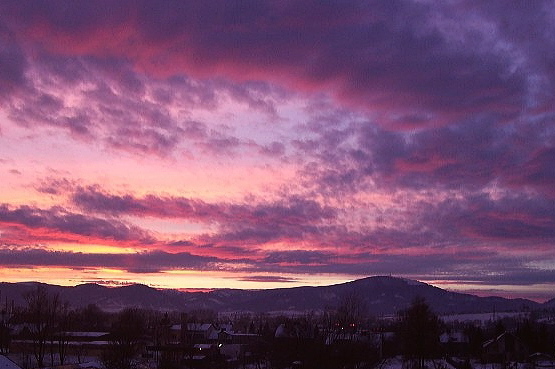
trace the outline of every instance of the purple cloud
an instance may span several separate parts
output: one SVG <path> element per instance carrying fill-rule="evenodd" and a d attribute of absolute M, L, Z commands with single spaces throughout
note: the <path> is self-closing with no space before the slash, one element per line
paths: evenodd
<path fill-rule="evenodd" d="M 202 200 L 179 197 L 167 197 L 150 195 L 140 198 L 129 195 L 113 195 L 102 191 L 99 187 L 92 186 L 85 188 L 78 188 L 72 196 L 72 200 L 75 204 L 88 211 L 112 214 L 148 215 L 163 218 L 180 218 L 203 221 L 232 222 L 259 222 L 273 225 L 279 223 L 290 224 L 305 223 L 327 219 L 332 219 L 335 215 L 335 210 L 330 207 L 324 207 L 312 200 L 307 200 L 297 197 L 293 197 L 271 203 L 262 203 L 253 205 L 221 203 L 210 204 Z"/>
<path fill-rule="evenodd" d="M 192 269 L 197 270 L 202 269 L 217 270 L 218 258 L 194 255 L 189 253 L 179 253 L 169 254 L 161 251 L 157 251 L 129 254 L 94 254 L 64 251 L 51 251 L 35 248 L 16 249 L 12 248 L 2 248 L 0 252 L 3 267 L 40 266 L 63 266 L 75 269 L 101 267 L 116 268 L 135 273 L 152 273 L 167 270 L 187 270 Z"/>
<path fill-rule="evenodd" d="M 44 209 L 28 206 L 13 207 L 6 204 L 0 204 L 0 223 L 8 225 L 22 226 L 31 229 L 40 230 L 44 230 L 47 238 L 51 237 L 49 231 L 62 232 L 57 237 L 63 237 L 63 234 L 91 237 L 96 237 L 108 240 L 121 241 L 133 241 L 147 243 L 151 243 L 153 239 L 148 233 L 138 228 L 113 219 L 96 218 L 91 216 L 70 212 L 60 207 L 55 207 L 48 209 Z"/>
<path fill-rule="evenodd" d="M 439 271 L 455 280 L 477 269 L 486 281 L 486 269 L 497 270 L 515 283 L 541 280 L 552 281 L 551 273 L 532 266 L 535 260 L 553 258 L 555 179 L 555 133 L 553 129 L 555 90 L 555 23 L 552 1 L 519 2 L 507 6 L 504 2 L 464 0 L 440 3 L 405 0 L 268 2 L 186 1 L 182 2 L 79 0 L 60 6 L 41 0 L 31 3 L 9 0 L 0 2 L 0 105 L 7 124 L 0 139 L 20 139 L 23 148 L 31 132 L 36 143 L 47 133 L 93 150 L 100 147 L 106 157 L 123 151 L 130 163 L 138 156 L 150 156 L 149 160 L 197 160 L 209 173 L 212 162 L 273 170 L 267 187 L 242 188 L 231 197 L 245 196 L 243 201 L 163 195 L 154 187 L 150 195 L 136 195 L 132 184 L 107 172 L 106 190 L 81 178 L 53 178 L 32 181 L 38 193 L 60 203 L 47 209 L 32 205 L 11 205 L 8 193 L 0 206 L 2 241 L 19 245 L 54 239 L 75 242 L 83 239 L 114 243 L 138 243 L 166 249 L 184 248 L 245 262 L 245 270 L 259 275 L 290 273 L 338 273 L 355 275 L 403 273 L 425 276 Z M 124 220 L 143 222 L 196 222 L 210 230 L 190 237 L 176 232 L 159 241 L 147 231 Z M 24 169 L 15 152 L 2 153 L 13 170 L 5 186 L 21 186 L 31 171 L 65 163 L 48 149 L 46 155 Z M 174 267 L 170 256 L 153 252 L 136 258 L 125 270 L 156 271 Z M 210 261 L 182 254 L 182 264 L 208 268 Z M 130 188 L 129 193 L 112 193 L 109 186 Z M 88 265 L 84 255 L 67 255 L 70 259 Z M 174 188 L 186 188 L 188 183 L 171 183 Z M 283 243 L 288 250 L 274 250 Z M 230 192 L 222 186 L 223 198 Z"/>
<path fill-rule="evenodd" d="M 280 276 L 246 276 L 241 278 L 242 281 L 259 282 L 273 282 L 288 283 L 298 281 L 294 278 L 287 278 Z"/>
<path fill-rule="evenodd" d="M 506 196 L 495 200 L 488 196 L 483 195 L 479 196 L 470 196 L 463 200 L 445 200 L 431 206 L 427 205 L 423 206 L 420 220 L 430 225 L 434 224 L 437 230 L 443 232 L 450 230 L 454 236 L 458 235 L 469 239 L 482 238 L 505 240 L 505 241 L 528 240 L 542 241 L 548 243 L 555 240 L 555 211 L 550 204 L 540 197 L 513 196 Z M 544 247 L 539 242 L 538 247 Z"/>
<path fill-rule="evenodd" d="M 61 178 L 49 177 L 44 179 L 36 186 L 36 190 L 41 193 L 53 195 L 61 195 L 66 193 L 70 191 L 78 185 L 73 181 L 66 178 Z"/>
<path fill-rule="evenodd" d="M 47 2 L 38 2 L 29 7 L 15 1 L 3 4 L 4 21 L 11 18 L 10 26 L 18 29 L 31 45 L 42 44 L 44 52 L 72 57 L 94 55 L 107 60 L 118 55 L 131 62 L 136 69 L 159 75 L 182 75 L 186 71 L 203 77 L 217 71 L 220 76 L 237 81 L 268 79 L 306 90 L 314 90 L 332 86 L 334 96 L 362 106 L 369 104 L 375 107 L 432 111 L 461 116 L 487 109 L 494 110 L 507 117 L 518 115 L 533 93 L 526 69 L 539 64 L 547 71 L 551 60 L 528 51 L 529 59 L 514 60 L 518 53 L 541 46 L 542 38 L 537 43 L 515 43 L 503 48 L 491 39 L 487 21 L 493 22 L 501 36 L 507 39 L 515 33 L 514 29 L 501 26 L 503 20 L 515 17 L 505 6 L 491 21 L 492 12 L 482 8 L 442 4 L 435 5 L 408 1 L 376 1 L 367 2 L 351 1 L 324 4 L 311 2 L 276 4 L 249 2 L 239 4 L 226 2 L 210 5 L 193 1 L 167 4 L 159 4 L 151 1 L 89 4 L 78 0 L 69 7 L 53 7 Z M 551 20 L 541 7 L 523 8 L 525 22 L 536 14 L 535 23 L 527 22 L 527 26 L 535 30 L 553 30 Z M 458 33 L 449 29 L 453 11 L 483 20 L 484 28 L 477 22 L 458 22 Z M 108 37 L 106 29 L 117 31 Z M 59 39 L 65 40 L 62 49 Z"/>
<path fill-rule="evenodd" d="M 296 150 L 315 159 L 304 166 L 301 173 L 308 185 L 317 186 L 319 191 L 328 194 L 384 189 L 395 190 L 450 190 L 463 189 L 468 193 L 478 192 L 493 185 L 502 190 L 516 192 L 534 190 L 541 196 L 552 198 L 555 185 L 555 176 L 550 161 L 555 143 L 555 136 L 546 119 L 501 124 L 492 117 L 486 115 L 479 119 L 474 119 L 443 127 L 416 130 L 412 132 L 387 131 L 369 121 L 327 126 L 323 123 L 306 128 L 318 138 L 305 141 L 298 140 L 293 143 Z"/>
<path fill-rule="evenodd" d="M 24 52 L 16 40 L 14 33 L 4 24 L 0 23 L 0 86 L 1 88 L 0 97 L 4 97 L 4 95 L 16 89 L 21 88 L 26 84 L 25 71 L 27 65 L 27 61 Z"/>
<path fill-rule="evenodd" d="M 317 251 L 297 250 L 292 250 L 288 251 L 279 251 L 271 252 L 264 258 L 264 262 L 270 264 L 328 264 L 332 262 L 333 255 L 329 253 Z"/>
<path fill-rule="evenodd" d="M 165 197 L 150 195 L 141 198 L 137 198 L 131 195 L 114 195 L 106 193 L 96 186 L 86 188 L 78 188 L 72 196 L 72 201 L 85 211 L 116 216 L 124 215 L 147 216 L 162 218 L 177 218 L 210 224 L 218 224 L 218 234 L 204 235 L 196 243 L 213 244 L 229 247 L 237 244 L 246 245 L 260 244 L 280 240 L 298 240 L 315 238 L 318 233 L 324 230 L 323 222 L 329 222 L 337 216 L 337 210 L 327 206 L 322 206 L 315 201 L 292 196 L 275 202 L 252 204 L 207 203 L 201 200 L 179 197 Z"/>

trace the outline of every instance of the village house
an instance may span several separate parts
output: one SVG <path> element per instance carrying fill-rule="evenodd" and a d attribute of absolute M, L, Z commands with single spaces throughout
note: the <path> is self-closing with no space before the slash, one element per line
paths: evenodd
<path fill-rule="evenodd" d="M 495 338 L 484 342 L 482 346 L 482 361 L 486 363 L 496 363 L 519 362 L 525 362 L 528 356 L 528 351 L 520 339 L 513 334 L 508 332 L 504 332 Z"/>
<path fill-rule="evenodd" d="M 468 354 L 470 340 L 467 334 L 460 330 L 455 330 L 451 331 L 445 332 L 440 335 L 439 340 L 443 350 L 451 355 L 457 355 L 462 356 Z"/>

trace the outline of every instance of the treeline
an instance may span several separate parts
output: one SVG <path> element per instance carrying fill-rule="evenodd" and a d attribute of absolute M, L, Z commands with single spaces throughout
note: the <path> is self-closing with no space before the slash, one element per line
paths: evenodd
<path fill-rule="evenodd" d="M 362 299 L 355 293 L 345 296 L 339 305 L 329 309 L 324 314 L 307 314 L 295 317 L 241 314 L 219 318 L 217 314 L 208 310 L 199 310 L 183 313 L 133 309 L 126 309 L 117 313 L 107 313 L 92 304 L 80 309 L 73 309 L 57 295 L 48 293 L 42 285 L 38 287 L 25 295 L 25 305 L 2 312 L 2 321 L 0 325 L 0 349 L 7 354 L 14 339 L 29 342 L 35 368 L 68 364 L 70 332 L 106 332 L 107 342 L 99 358 L 106 369 L 139 369 L 145 360 L 150 360 L 160 369 L 179 369 L 198 365 L 183 358 L 194 356 L 195 344 L 202 344 L 182 335 L 177 343 L 170 344 L 169 329 L 176 324 L 185 326 L 189 323 L 210 323 L 217 327 L 232 326 L 234 332 L 257 337 L 249 346 L 249 361 L 260 368 L 372 368 L 385 358 L 401 355 L 411 368 L 424 368 L 426 361 L 449 356 L 480 358 L 484 342 L 510 330 L 532 352 L 555 354 L 555 326 L 537 320 L 533 317 L 497 320 L 485 325 L 458 322 L 445 324 L 422 299 L 416 299 L 409 308 L 398 312 L 394 319 L 383 320 L 368 316 Z M 230 368 L 244 366 L 247 358 L 232 362 L 222 354 L 213 354 L 209 368 Z M 439 340 L 440 335 L 455 331 L 462 332 L 466 338 L 465 345 L 451 345 Z M 147 355 L 147 347 L 158 352 L 157 356 Z M 16 337 L 14 327 L 20 327 Z"/>

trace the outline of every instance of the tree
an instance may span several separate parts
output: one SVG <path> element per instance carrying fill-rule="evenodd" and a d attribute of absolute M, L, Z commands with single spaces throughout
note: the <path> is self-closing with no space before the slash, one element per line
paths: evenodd
<path fill-rule="evenodd" d="M 67 349 L 69 342 L 69 337 L 68 332 L 70 325 L 71 317 L 72 313 L 69 309 L 69 303 L 65 302 L 66 303 L 61 304 L 57 312 L 56 317 L 56 324 L 57 332 L 55 336 L 57 343 L 58 354 L 59 360 L 60 365 L 64 365 L 67 354 Z"/>
<path fill-rule="evenodd" d="M 326 312 L 324 316 L 325 335 L 327 336 L 328 343 L 334 342 L 338 339 L 345 340 L 352 340 L 355 336 L 356 332 L 367 319 L 367 315 L 368 309 L 364 301 L 356 291 L 352 291 L 344 295 L 335 310 L 335 311 Z"/>
<path fill-rule="evenodd" d="M 352 368 L 360 367 L 362 365 L 370 366 L 378 357 L 377 352 L 368 341 L 361 339 L 362 330 L 368 322 L 368 308 L 363 298 L 356 290 L 352 290 L 343 296 L 334 313 L 328 317 L 324 317 L 328 322 L 329 331 L 325 333 L 324 341 L 326 348 L 329 352 L 324 359 L 321 352 L 314 359 L 318 359 L 316 367 L 323 368 L 333 368 L 337 367 Z"/>
<path fill-rule="evenodd" d="M 33 345 L 33 353 L 38 367 L 44 367 L 44 358 L 46 351 L 48 339 L 52 341 L 54 328 L 57 320 L 57 313 L 60 306 L 59 294 L 52 294 L 47 291 L 46 287 L 42 285 L 38 285 L 35 289 L 23 295 L 27 305 L 24 312 L 25 318 L 29 325 L 30 334 Z M 53 354 L 51 351 L 52 359 L 53 362 Z"/>
<path fill-rule="evenodd" d="M 368 309 L 364 301 L 358 293 L 353 291 L 343 297 L 337 309 L 336 322 L 341 330 L 342 330 L 346 333 L 354 334 L 367 318 Z"/>
<path fill-rule="evenodd" d="M 0 328 L 0 354 L 5 354 L 9 352 L 9 348 L 11 340 L 10 333 L 9 316 L 9 312 L 6 306 L 6 309 L 2 309 L 1 313 Z"/>
<path fill-rule="evenodd" d="M 104 312 L 95 304 L 90 304 L 85 307 L 74 311 L 74 318 L 72 324 L 74 328 L 82 330 L 99 331 L 106 331 L 110 329 L 110 324 L 109 314 Z"/>
<path fill-rule="evenodd" d="M 145 331 L 145 320 L 138 309 L 125 309 L 119 314 L 110 331 L 111 341 L 111 346 L 104 354 L 102 358 L 104 365 L 107 369 L 134 369 L 134 361 L 137 351 L 138 345 Z"/>
<path fill-rule="evenodd" d="M 399 312 L 400 324 L 400 336 L 402 343 L 404 356 L 406 360 L 412 361 L 415 368 L 421 369 L 425 367 L 425 360 L 435 358 L 439 356 L 439 338 L 440 322 L 437 316 L 431 310 L 422 298 L 416 298 L 408 309 Z"/>

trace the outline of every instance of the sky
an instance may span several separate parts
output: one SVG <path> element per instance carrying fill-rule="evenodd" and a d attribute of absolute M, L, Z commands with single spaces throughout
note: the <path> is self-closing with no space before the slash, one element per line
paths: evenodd
<path fill-rule="evenodd" d="M 66 285 L 94 282 L 109 285 L 142 283 L 159 288 L 271 288 L 340 283 L 374 275 L 389 275 L 415 279 L 454 291 L 547 301 L 555 295 L 555 1 L 460 0 L 214 1 L 99 0 L 49 1 L 0 0 L 0 281 L 37 281 Z"/>

